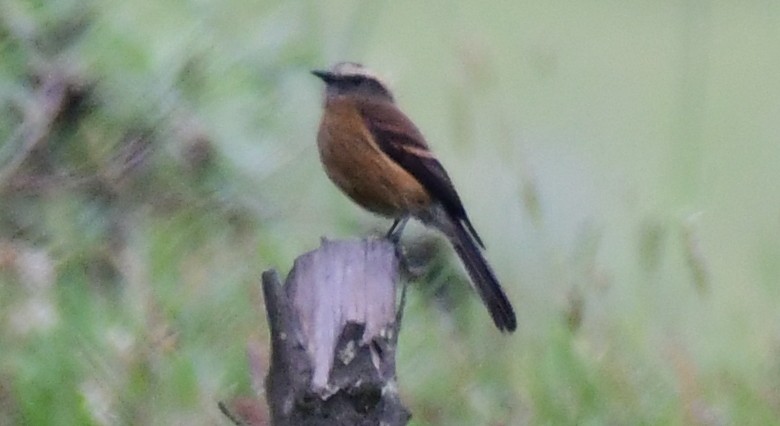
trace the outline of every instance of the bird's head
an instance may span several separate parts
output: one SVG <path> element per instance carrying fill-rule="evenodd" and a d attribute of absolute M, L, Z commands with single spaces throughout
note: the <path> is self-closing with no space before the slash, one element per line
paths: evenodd
<path fill-rule="evenodd" d="M 326 86 L 326 96 L 359 96 L 393 101 L 393 96 L 387 84 L 376 74 L 362 65 L 354 62 L 339 62 L 328 70 L 315 70 L 311 72 L 325 82 Z"/>

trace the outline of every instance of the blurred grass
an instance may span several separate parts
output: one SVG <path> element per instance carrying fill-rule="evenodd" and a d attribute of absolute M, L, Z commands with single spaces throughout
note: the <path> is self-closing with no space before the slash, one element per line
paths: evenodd
<path fill-rule="evenodd" d="M 780 11 L 768 3 L 673 1 L 650 3 L 395 3 L 392 7 L 376 2 L 278 2 L 32 1 L 4 0 L 0 8 L 0 424 L 227 424 L 215 403 L 262 390 L 254 368 L 265 361 L 267 336 L 257 283 L 262 270 L 273 267 L 286 273 L 296 256 L 316 246 L 320 236 L 359 236 L 388 225 L 353 206 L 333 188 L 319 168 L 314 141 L 322 90 L 307 70 L 347 59 L 361 61 L 389 76 L 402 107 L 415 119 L 449 170 L 489 248 L 488 255 L 520 312 L 520 329 L 514 336 L 499 336 L 448 260 L 437 255 L 411 293 L 399 357 L 400 388 L 417 424 L 780 424 L 778 311 L 780 271 L 779 123 Z"/>

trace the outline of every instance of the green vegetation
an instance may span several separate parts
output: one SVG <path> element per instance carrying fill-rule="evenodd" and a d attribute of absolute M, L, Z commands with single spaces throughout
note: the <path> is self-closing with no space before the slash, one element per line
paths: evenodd
<path fill-rule="evenodd" d="M 259 286 L 261 271 L 273 267 L 286 274 L 296 256 L 317 246 L 321 235 L 342 239 L 381 232 L 390 223 L 362 212 L 334 189 L 320 169 L 314 144 L 322 87 L 307 71 L 347 59 L 362 62 L 388 76 L 404 109 L 416 120 L 449 171 L 488 247 L 487 254 L 518 309 L 520 326 L 514 336 L 499 335 L 466 284 L 448 249 L 438 251 L 410 292 L 398 359 L 400 389 L 417 425 L 610 424 L 780 424 L 780 191 L 780 77 L 780 10 L 765 2 L 525 3 L 341 2 L 2 0 L 0 4 L 0 425 L 228 424 L 216 402 L 260 393 L 267 360 L 267 333 Z M 403 241 L 438 248 L 421 228 L 411 226 Z"/>

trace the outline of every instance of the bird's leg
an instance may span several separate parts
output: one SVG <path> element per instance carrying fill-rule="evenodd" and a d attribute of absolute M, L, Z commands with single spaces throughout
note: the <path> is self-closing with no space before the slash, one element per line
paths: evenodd
<path fill-rule="evenodd" d="M 406 214 L 398 218 L 396 218 L 385 237 L 395 244 L 399 242 L 402 233 L 410 217 L 408 214 Z"/>

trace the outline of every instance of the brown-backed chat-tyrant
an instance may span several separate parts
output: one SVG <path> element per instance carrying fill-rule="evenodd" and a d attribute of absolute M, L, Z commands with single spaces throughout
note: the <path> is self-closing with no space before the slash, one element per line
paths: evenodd
<path fill-rule="evenodd" d="M 320 156 L 327 174 L 338 187 L 357 203 L 372 212 L 395 219 L 390 234 L 397 237 L 410 216 L 442 232 L 449 240 L 465 266 L 477 292 L 488 309 L 495 324 L 502 331 L 515 331 L 516 319 L 512 306 L 488 263 L 482 255 L 483 243 L 471 223 L 459 197 L 446 171 L 430 150 L 422 134 L 414 124 L 396 105 L 392 93 L 381 79 L 359 64 L 343 62 L 326 71 L 312 71 L 326 83 L 324 110 L 317 138 Z"/>

